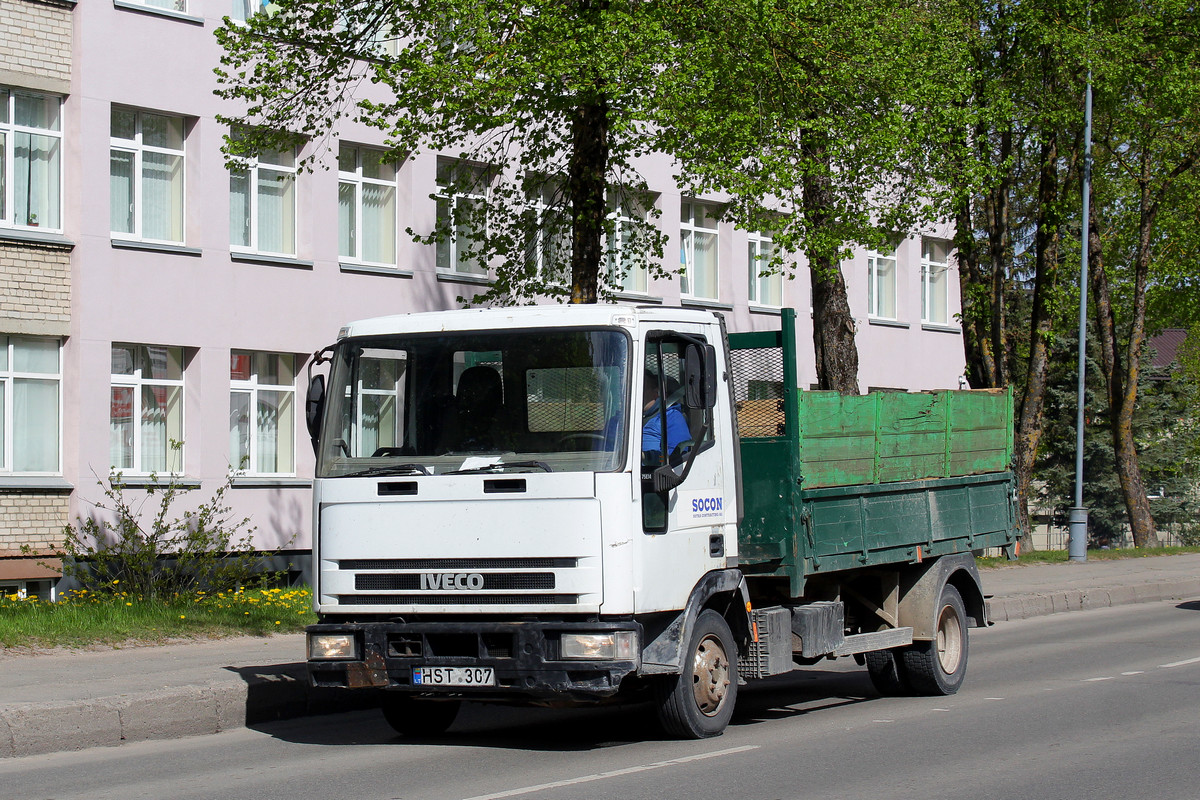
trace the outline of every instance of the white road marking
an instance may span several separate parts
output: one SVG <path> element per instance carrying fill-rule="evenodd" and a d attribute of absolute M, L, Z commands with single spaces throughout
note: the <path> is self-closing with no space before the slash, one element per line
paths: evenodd
<path fill-rule="evenodd" d="M 1083 682 L 1098 682 L 1105 681 L 1114 680 L 1114 676 L 1107 676 L 1103 677 L 1095 677 L 1083 680 Z"/>
<path fill-rule="evenodd" d="M 1134 676 L 1138 675 L 1145 674 L 1145 671 L 1137 670 L 1139 671 L 1135 671 L 1123 672 L 1120 674 L 1123 676 Z"/>
<path fill-rule="evenodd" d="M 1200 663 L 1200 657 L 1159 665 L 1159 668 L 1167 669 L 1199 663 Z"/>
<path fill-rule="evenodd" d="M 756 749 L 760 746 L 749 745 L 724 750 L 673 759 L 553 782 L 514 789 L 503 792 L 467 798 L 467 800 L 497 800 L 546 790 L 571 786 L 617 777 L 713 758 L 731 755 Z"/>

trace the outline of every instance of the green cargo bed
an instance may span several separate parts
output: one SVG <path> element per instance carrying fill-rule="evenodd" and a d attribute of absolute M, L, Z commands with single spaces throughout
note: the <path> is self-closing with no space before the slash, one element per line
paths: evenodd
<path fill-rule="evenodd" d="M 739 564 L 746 574 L 788 578 L 792 595 L 801 597 L 807 577 L 820 573 L 921 560 L 946 554 L 1012 546 L 1016 539 L 1011 476 L 1013 401 L 1011 391 L 874 392 L 860 397 L 797 389 L 794 310 L 784 308 L 781 331 L 729 335 L 742 464 L 743 516 L 739 539 Z"/>

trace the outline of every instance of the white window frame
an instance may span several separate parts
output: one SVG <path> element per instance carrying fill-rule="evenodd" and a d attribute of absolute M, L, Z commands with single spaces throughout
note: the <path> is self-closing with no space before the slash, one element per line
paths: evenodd
<path fill-rule="evenodd" d="M 63 368 L 62 341 L 46 337 L 0 335 L 0 344 L 6 351 L 3 365 L 0 369 L 0 384 L 3 388 L 2 396 L 3 401 L 0 405 L 0 423 L 3 435 L 3 445 L 0 449 L 0 475 L 62 475 L 63 423 Z M 44 382 L 52 382 L 57 386 L 58 457 L 55 469 L 50 471 L 15 471 L 15 438 L 16 425 L 15 410 L 15 383 L 22 380 L 34 380 Z M 56 341 L 58 350 L 57 362 L 59 367 L 55 373 L 26 372 L 15 370 L 15 340 L 39 340 Z"/>
<path fill-rule="evenodd" d="M 898 262 L 896 249 L 893 248 L 887 251 L 873 250 L 867 252 L 867 294 L 868 316 L 875 319 L 890 320 L 897 320 L 897 284 Z M 890 314 L 886 301 L 890 299 Z"/>
<path fill-rule="evenodd" d="M 439 161 L 436 199 L 438 204 L 437 223 L 439 227 L 451 224 L 460 201 L 467 200 L 486 203 L 488 199 L 486 187 L 490 182 L 488 178 L 488 168 L 482 165 L 446 159 Z M 446 241 L 438 244 L 435 258 L 436 268 L 439 273 L 449 275 L 464 275 L 478 277 L 487 277 L 489 267 L 485 264 L 472 265 L 461 260 L 455 233 L 452 229 Z M 443 169 L 452 170 L 465 169 L 477 172 L 477 184 L 483 184 L 484 191 L 453 192 L 448 182 L 442 182 L 441 173 Z M 441 212 L 444 203 L 449 216 L 448 220 Z"/>
<path fill-rule="evenodd" d="M 298 413 L 295 382 L 299 360 L 294 354 L 234 349 L 230 354 L 244 354 L 250 357 L 251 375 L 249 379 L 241 380 L 230 377 L 230 398 L 235 394 L 248 394 L 250 403 L 249 434 L 249 463 L 244 467 L 238 464 L 230 464 L 240 474 L 258 476 L 295 476 L 298 437 L 297 432 Z M 257 411 L 260 391 L 269 391 L 291 395 L 292 425 L 292 459 L 291 471 L 269 472 L 259 469 L 260 463 Z M 273 384 L 260 382 L 256 365 L 257 355 L 265 355 L 290 358 L 292 363 L 293 384 Z"/>
<path fill-rule="evenodd" d="M 771 236 L 753 230 L 747 235 L 748 276 L 749 280 L 748 299 L 750 304 L 772 308 L 780 308 L 783 302 L 783 275 L 781 270 L 765 276 L 759 276 L 760 271 L 769 265 L 774 253 L 774 242 Z M 773 302 L 763 299 L 764 294 L 771 294 L 773 292 L 779 302 Z"/>
<path fill-rule="evenodd" d="M 571 279 L 570 261 L 562 265 L 560 274 L 553 274 L 547 264 L 547 254 L 555 246 L 552 234 L 556 233 L 561 235 L 562 231 L 547 231 L 547 219 L 556 216 L 562 217 L 567 215 L 567 210 L 563 203 L 550 202 L 554 197 L 555 189 L 551 184 L 538 188 L 532 201 L 535 217 L 536 228 L 533 258 L 538 276 L 544 282 L 553 286 L 569 286 Z M 569 238 L 565 245 L 569 254 L 571 245 Z"/>
<path fill-rule="evenodd" d="M 626 262 L 626 229 L 632 229 L 639 222 L 645 222 L 645 215 L 639 220 L 628 203 L 617 203 L 610 208 L 608 218 L 612 221 L 614 242 L 605 242 L 605 249 L 608 260 L 608 280 L 618 291 L 625 294 L 649 295 L 649 271 L 646 262 L 628 261 L 628 273 L 618 276 L 618 272 Z"/>
<path fill-rule="evenodd" d="M 5 107 L 0 115 L 0 135 L 3 139 L 3 145 L 0 149 L 0 180 L 3 184 L 3 194 L 0 198 L 0 206 L 4 210 L 0 217 L 0 227 L 5 227 L 61 233 L 64 214 L 63 194 L 64 190 L 64 132 L 65 124 L 63 102 L 60 96 L 14 88 L 9 86 L 0 86 L 8 94 L 3 100 Z M 59 187 L 58 192 L 59 207 L 58 212 L 59 226 L 49 227 L 38 221 L 17 222 L 14 217 L 16 212 L 15 181 L 16 134 L 27 134 L 57 139 Z M 19 94 L 44 100 L 58 101 L 57 129 L 47 129 L 18 125 L 15 120 L 16 98 Z"/>
<path fill-rule="evenodd" d="M 681 235 L 680 264 L 682 271 L 680 277 L 681 296 L 696 300 L 718 301 L 720 294 L 720 243 L 719 224 L 714 221 L 712 229 L 696 222 L 696 207 L 708 208 L 711 214 L 716 215 L 716 207 L 712 204 L 694 200 L 684 200 L 681 206 L 680 237 Z M 716 288 L 712 296 L 697 293 L 695 287 L 697 283 L 695 271 L 695 243 L 698 236 L 711 236 L 713 244 L 712 284 Z"/>
<path fill-rule="evenodd" d="M 134 154 L 132 171 L 133 193 L 133 232 L 110 231 L 113 238 L 128 240 L 181 244 L 186 241 L 186 208 L 187 186 L 186 131 L 187 121 L 183 116 L 131 108 L 119 107 L 113 110 L 123 110 L 135 114 L 135 140 L 120 139 L 110 133 L 110 164 L 112 151 Z M 180 239 L 156 239 L 144 235 L 143 220 L 146 210 L 142 196 L 143 190 L 142 174 L 144 153 L 156 153 L 169 156 L 176 156 L 181 159 L 182 181 L 180 197 L 179 219 Z M 178 150 L 143 144 L 143 114 L 172 118 L 178 121 L 184 138 L 184 147 Z"/>
<path fill-rule="evenodd" d="M 922 243 L 921 278 L 922 302 L 922 322 L 933 325 L 949 325 L 951 321 L 950 314 L 949 259 L 950 248 L 949 243 L 942 240 L 923 238 Z M 940 261 L 933 257 L 935 247 L 941 249 L 944 255 Z M 935 288 L 940 283 L 942 287 L 940 303 Z"/>
<path fill-rule="evenodd" d="M 188 4 L 187 0 L 168 0 L 164 3 L 147 0 L 128 0 L 130 1 L 150 8 L 183 14 L 188 14 Z"/>
<path fill-rule="evenodd" d="M 390 181 L 374 178 L 365 177 L 363 173 L 363 152 L 367 151 L 383 155 L 383 149 L 349 143 L 345 143 L 339 146 L 338 168 L 339 196 L 343 185 L 351 187 L 354 193 L 354 208 L 353 255 L 343 254 L 340 245 L 341 223 L 340 218 L 338 223 L 339 245 L 339 259 L 354 263 L 390 267 L 396 267 L 398 263 L 398 170 L 395 165 L 390 165 L 393 170 L 393 177 Z M 391 220 L 392 228 L 392 257 L 390 261 L 370 261 L 363 257 L 363 188 L 368 185 L 380 187 L 392 191 L 393 216 Z M 355 152 L 355 171 L 342 170 L 341 147 L 353 148 Z"/>
<path fill-rule="evenodd" d="M 133 438 L 132 466 L 126 468 L 110 465 L 124 474 L 142 476 L 156 472 L 143 469 L 142 416 L 142 388 L 147 387 L 179 388 L 180 392 L 181 407 L 180 412 L 180 430 L 186 432 L 186 394 L 185 385 L 187 352 L 182 346 L 148 345 L 144 343 L 114 342 L 112 347 L 124 346 L 139 347 L 162 347 L 179 351 L 181 379 L 144 378 L 136 366 L 132 375 L 110 373 L 110 404 L 112 388 L 132 388 L 131 414 Z M 186 447 L 180 447 L 176 456 L 179 460 L 178 470 L 166 469 L 159 474 L 178 477 L 186 473 Z M 167 458 L 171 459 L 171 449 L 168 441 Z"/>
<path fill-rule="evenodd" d="M 230 170 L 231 181 L 235 170 L 247 172 L 249 202 L 247 212 L 250 225 L 249 245 L 234 244 L 232 230 L 230 234 L 230 249 L 234 252 L 289 257 L 295 257 L 297 253 L 298 199 L 298 181 L 297 154 L 294 147 L 291 151 L 291 165 L 281 165 L 262 160 L 258 157 L 239 159 L 241 166 Z M 259 174 L 262 170 L 285 173 L 292 183 L 292 233 L 290 248 L 278 251 L 262 249 L 260 242 L 259 205 Z"/>

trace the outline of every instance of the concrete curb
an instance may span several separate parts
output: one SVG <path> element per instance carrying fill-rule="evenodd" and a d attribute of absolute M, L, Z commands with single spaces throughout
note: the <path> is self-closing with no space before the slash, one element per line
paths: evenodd
<path fill-rule="evenodd" d="M 140 741 L 210 734 L 272 721 L 375 707 L 379 701 L 372 692 L 311 688 L 303 662 L 229 670 L 210 682 L 72 701 L 11 704 L 0 708 L 0 758 L 22 757 Z M 1013 594 L 987 599 L 988 615 L 992 622 L 1012 621 L 1058 613 L 1200 596 L 1200 577 L 1103 588 L 1062 590 L 1053 592 Z"/>
<path fill-rule="evenodd" d="M 102 746 L 116 746 L 127 742 L 174 738 L 222 732 L 265 722 L 375 707 L 379 701 L 369 692 L 351 693 L 334 689 L 320 689 L 309 686 L 304 665 L 298 663 L 264 672 L 251 672 L 207 683 L 82 700 L 47 703 L 22 703 L 0 708 L 0 758 L 46 754 Z"/>
<path fill-rule="evenodd" d="M 1171 580 L 1152 583 L 1104 588 L 1062 590 L 1048 593 L 1023 594 L 989 598 L 987 602 L 988 618 L 991 622 L 1011 621 L 1069 611 L 1078 611 L 1148 602 L 1178 599 L 1200 595 L 1200 577 Z"/>

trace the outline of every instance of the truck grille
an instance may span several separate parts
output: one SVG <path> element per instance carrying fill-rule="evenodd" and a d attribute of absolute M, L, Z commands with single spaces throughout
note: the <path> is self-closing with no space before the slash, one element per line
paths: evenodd
<path fill-rule="evenodd" d="M 482 584 L 479 588 L 486 591 L 515 590 L 525 591 L 550 590 L 555 589 L 555 575 L 551 573 L 481 573 Z M 416 591 L 424 589 L 421 584 L 421 575 L 416 573 L 388 574 L 369 573 L 355 575 L 355 589 L 362 591 Z"/>
<path fill-rule="evenodd" d="M 550 594 L 519 594 L 505 595 L 459 592 L 454 594 L 380 595 L 376 594 L 358 595 L 337 595 L 339 604 L 350 605 L 545 605 L 569 605 L 578 603 L 578 595 Z"/>
<path fill-rule="evenodd" d="M 339 570 L 437 570 L 460 571 L 488 569 L 523 570 L 556 569 L 572 569 L 578 567 L 578 559 L 569 557 L 535 558 L 430 558 L 400 559 L 343 559 L 338 562 Z"/>

